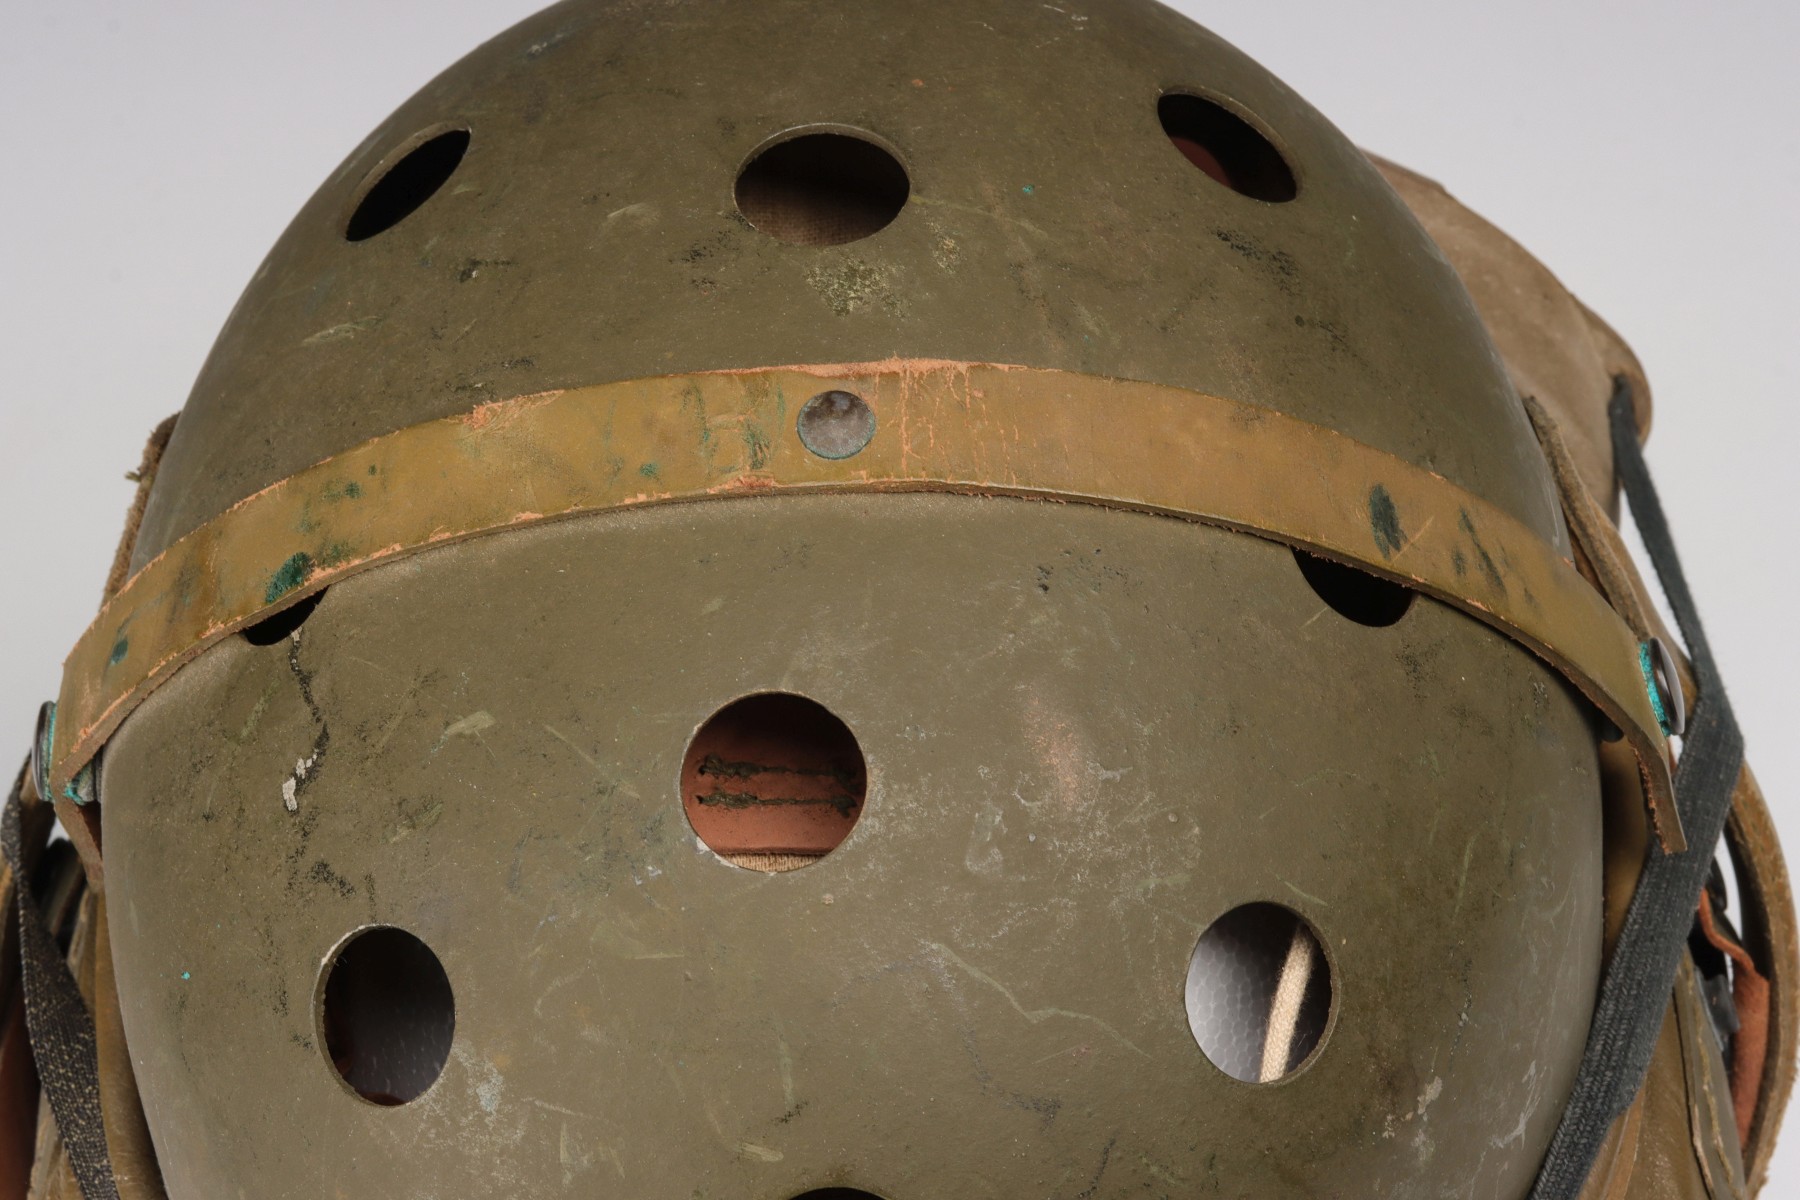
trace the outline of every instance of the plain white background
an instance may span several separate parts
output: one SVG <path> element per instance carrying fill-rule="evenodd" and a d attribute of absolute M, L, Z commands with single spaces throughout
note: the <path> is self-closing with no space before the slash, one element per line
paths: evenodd
<path fill-rule="evenodd" d="M 1177 6 L 1263 61 L 1363 145 L 1435 177 L 1534 251 L 1636 347 L 1658 398 L 1650 456 L 1759 772 L 1789 844 L 1800 847 L 1799 633 L 1790 617 L 1800 585 L 1794 528 L 1800 370 L 1800 7 L 1789 0 L 1475 3 L 1434 0 L 1186 0 Z M 152 424 L 179 407 L 216 331 L 264 253 L 305 198 L 367 131 L 434 73 L 538 6 L 537 0 L 317 0 L 279 7 L 232 0 L 3 0 L 0 6 L 0 556 L 0 742 L 23 754 L 38 703 L 56 692 L 60 658 L 92 616 L 132 487 L 123 480 Z M 1800 1133 L 1778 1157 L 1766 1196 L 1800 1196 Z"/>

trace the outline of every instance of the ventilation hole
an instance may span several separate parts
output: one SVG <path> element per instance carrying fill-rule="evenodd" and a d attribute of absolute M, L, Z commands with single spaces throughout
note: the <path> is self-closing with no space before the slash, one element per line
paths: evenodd
<path fill-rule="evenodd" d="M 1201 936 L 1189 961 L 1184 999 L 1191 1033 L 1208 1059 L 1224 1073 L 1245 1082 L 1273 1082 L 1298 1070 L 1318 1048 L 1326 1028 L 1332 1001 L 1330 967 L 1315 933 L 1301 917 L 1277 904 L 1253 903 L 1228 911 Z"/>
<path fill-rule="evenodd" d="M 470 132 L 458 129 L 446 132 L 426 140 L 388 168 L 366 191 L 347 222 L 344 235 L 347 241 L 357 242 L 371 238 L 395 226 L 423 205 L 447 182 L 462 160 L 470 141 Z"/>
<path fill-rule="evenodd" d="M 376 927 L 357 933 L 341 947 L 327 969 L 322 1001 L 323 1039 L 329 1061 L 346 1084 L 366 1100 L 381 1105 L 402 1105 L 422 1095 L 440 1075 L 449 1055 L 455 1027 L 454 997 L 448 978 L 437 956 L 416 936 L 395 927 Z"/>
<path fill-rule="evenodd" d="M 1182 93 L 1168 93 L 1159 100 L 1158 113 L 1163 129 L 1174 146 L 1196 167 L 1216 181 L 1244 195 L 1267 202 L 1293 201 L 1298 188 L 1290 168 L 1274 145 L 1244 119 L 1215 102 Z"/>
<path fill-rule="evenodd" d="M 809 1191 L 795 1197 L 794 1200 L 882 1200 L 879 1196 L 869 1192 L 853 1188 L 843 1187 L 829 1187 Z"/>
<path fill-rule="evenodd" d="M 279 612 L 241 630 L 241 636 L 253 645 L 266 646 L 277 644 L 297 632 L 318 606 L 329 589 L 324 588 L 300 600 Z"/>
<path fill-rule="evenodd" d="M 849 243 L 874 234 L 892 222 L 907 202 L 911 188 L 906 172 L 892 154 L 865 138 L 839 133 L 818 132 L 790 138 L 759 152 L 745 167 L 736 182 L 735 197 L 740 212 L 755 228 L 780 240 L 798 245 L 821 246 Z"/>
<path fill-rule="evenodd" d="M 1319 597 L 1340 615 L 1365 626 L 1383 627 L 1395 624 L 1408 612 L 1416 595 L 1412 589 L 1352 567 L 1297 549 L 1293 554 L 1305 579 Z"/>
<path fill-rule="evenodd" d="M 802 696 L 769 692 L 740 699 L 716 713 L 696 733 L 683 761 L 681 784 L 685 814 L 699 839 L 717 854 L 741 867 L 777 873 L 805 866 L 833 850 L 844 840 L 861 814 L 866 788 L 866 766 L 859 745 L 847 726 L 823 706 Z"/>

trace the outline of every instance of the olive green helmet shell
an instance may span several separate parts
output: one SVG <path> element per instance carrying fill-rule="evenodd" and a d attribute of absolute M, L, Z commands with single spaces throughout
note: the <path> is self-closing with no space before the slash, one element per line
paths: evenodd
<path fill-rule="evenodd" d="M 822 10 L 815 1 L 587 3 L 551 8 L 484 46 L 408 101 L 358 148 L 294 219 L 235 308 L 199 378 L 165 458 L 135 552 L 139 565 L 246 495 L 365 439 L 489 400 L 622 379 L 722 368 L 913 358 L 1022 364 L 1183 386 L 1301 416 L 1440 473 L 1561 543 L 1554 493 L 1522 410 L 1464 289 L 1438 250 L 1365 156 L 1310 106 L 1248 58 L 1170 9 L 1137 0 L 1062 8 L 1007 0 L 934 0 Z M 733 200 L 739 169 L 772 138 L 819 126 L 861 130 L 892 150 L 911 180 L 906 208 L 879 234 L 838 247 L 793 246 L 750 227 Z M 1277 146 L 1298 184 L 1294 201 L 1268 204 L 1213 183 L 1173 149 L 1158 120 L 1158 100 L 1171 91 L 1211 98 L 1241 114 Z M 467 129 L 468 149 L 438 194 L 387 231 L 352 243 L 344 232 L 373 178 L 430 135 Z"/>
<path fill-rule="evenodd" d="M 1367 628 L 1324 608 L 1284 547 L 1150 516 L 997 499 L 876 497 L 743 500 L 568 522 L 429 553 L 333 587 L 293 641 L 222 644 L 157 692 L 108 747 L 105 817 L 116 958 L 133 1058 L 172 1195 L 462 1194 L 477 1181 L 540 1195 L 572 1182 L 644 1196 L 741 1195 L 777 1200 L 833 1182 L 891 1195 L 1054 1195 L 1102 1179 L 1108 1192 L 1328 1195 L 1360 1179 L 1436 1192 L 1476 1177 L 1521 1196 L 1553 1127 L 1585 1036 L 1600 950 L 1599 819 L 1592 729 L 1565 685 L 1517 646 L 1423 599 L 1394 627 Z M 772 877 L 726 864 L 697 844 L 676 795 L 682 755 L 696 727 L 733 699 L 772 689 L 817 699 L 854 730 L 869 766 L 867 811 L 843 845 L 813 866 Z M 1228 910 L 1259 901 L 1302 914 L 1326 946 L 1337 1001 L 1322 1047 L 1301 1072 L 1270 1086 L 1239 1082 L 1212 1066 L 1190 1035 L 1182 988 L 1196 938 Z M 325 1058 L 316 992 L 333 948 L 356 929 L 404 927 L 438 954 L 455 989 L 455 1043 L 443 1076 L 413 1104 L 379 1108 L 350 1095 Z M 292 813 L 282 791 L 309 759 Z"/>
<path fill-rule="evenodd" d="M 1601 811 L 1593 719 L 1562 678 L 1513 641 L 1429 598 L 1382 626 L 1342 616 L 1274 542 L 1143 513 L 970 496 L 755 497 L 581 518 L 431 550 L 334 585 L 291 637 L 217 644 L 148 698 L 106 747 L 103 817 L 114 954 L 132 1060 L 171 1195 L 542 1194 L 787 1197 L 838 1184 L 890 1196 L 1445 1194 L 1478 1179 L 1496 1196 L 1526 1192 L 1579 1063 L 1602 953 Z M 1553 489 L 1518 401 L 1453 271 L 1367 160 L 1316 112 L 1244 56 L 1162 6 L 1122 0 L 1075 9 L 985 0 L 835 7 L 774 3 L 564 3 L 495 39 L 408 101 L 326 182 L 274 249 L 221 334 L 167 451 L 135 552 L 139 564 L 266 485 L 375 436 L 517 395 L 679 372 L 904 358 L 1014 364 L 1181 386 L 1304 418 L 1439 473 L 1566 548 Z M 810 697 L 850 727 L 868 770 L 861 819 L 832 854 L 786 874 L 751 872 L 711 852 L 684 817 L 679 779 L 694 732 L 732 701 L 769 692 Z M 1276 1082 L 1233 1079 L 1197 1047 L 1183 990 L 1197 939 L 1247 904 L 1280 905 L 1316 935 L 1331 1004 L 1315 1050 Z M 393 926 L 425 941 L 454 991 L 454 1031 L 440 1075 L 409 1104 L 369 1104 L 333 1069 L 322 1006 L 333 957 L 360 930 Z M 807 129 L 855 133 L 905 168 L 907 202 L 880 231 L 842 245 L 792 245 L 746 219 L 733 188 L 760 149 Z M 1158 121 L 1167 94 L 1202 96 L 1261 132 L 1293 173 L 1292 200 L 1247 197 L 1194 168 Z M 350 240 L 360 203 L 410 151 L 459 130 L 468 144 L 441 187 L 390 227 Z"/>

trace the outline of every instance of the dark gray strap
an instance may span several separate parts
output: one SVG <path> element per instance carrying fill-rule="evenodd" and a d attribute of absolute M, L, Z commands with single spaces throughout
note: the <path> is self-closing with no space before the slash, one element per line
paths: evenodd
<path fill-rule="evenodd" d="M 119 1200 L 111 1165 L 101 1107 L 95 1025 L 67 962 L 45 925 L 30 884 L 38 848 L 25 844 L 21 816 L 23 772 L 19 773 L 0 818 L 0 848 L 12 870 L 18 907 L 21 949 L 21 981 L 31 1047 L 42 1089 L 48 1098 L 67 1157 L 85 1200 Z"/>
<path fill-rule="evenodd" d="M 1615 467 L 1640 533 L 1688 648 L 1698 693 L 1675 776 L 1677 808 L 1690 845 L 1680 854 L 1665 854 L 1653 842 L 1600 991 L 1577 1081 L 1531 1194 L 1531 1200 L 1575 1200 L 1614 1122 L 1633 1102 L 1648 1071 L 1684 949 L 1727 816 L 1743 756 L 1743 740 L 1732 713 L 1639 443 L 1630 384 L 1617 378 L 1610 408 Z"/>

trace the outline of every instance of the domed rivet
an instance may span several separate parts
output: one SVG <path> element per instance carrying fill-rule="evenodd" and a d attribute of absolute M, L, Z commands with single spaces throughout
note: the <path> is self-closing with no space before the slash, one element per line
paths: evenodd
<path fill-rule="evenodd" d="M 38 796 L 42 799 L 49 799 L 49 774 L 56 707 L 56 703 L 47 701 L 42 704 L 37 717 L 36 728 L 30 752 L 29 769 Z"/>
<path fill-rule="evenodd" d="M 856 394 L 841 390 L 830 390 L 813 396 L 802 408 L 797 419 L 797 433 L 804 446 L 813 454 L 829 460 L 842 460 L 854 456 L 867 446 L 876 432 L 876 417 L 866 402 Z"/>
<path fill-rule="evenodd" d="M 1685 734 L 1687 713 L 1678 670 L 1672 654 L 1661 639 L 1652 637 L 1648 644 L 1653 685 L 1656 689 L 1667 731 L 1672 736 L 1681 736 Z"/>

